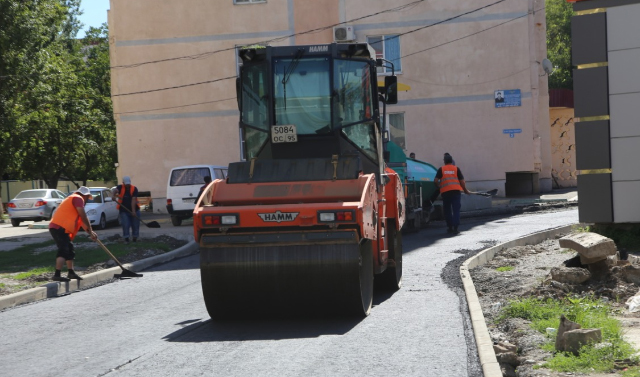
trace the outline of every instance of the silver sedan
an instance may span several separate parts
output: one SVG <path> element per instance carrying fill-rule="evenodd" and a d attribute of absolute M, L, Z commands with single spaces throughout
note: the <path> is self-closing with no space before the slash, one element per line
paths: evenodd
<path fill-rule="evenodd" d="M 60 204 L 65 197 L 64 193 L 58 190 L 52 189 L 34 189 L 21 191 L 15 198 L 8 203 L 7 207 L 7 211 L 10 218 L 12 226 L 17 227 L 23 221 L 35 221 L 50 220 L 55 210 Z"/>

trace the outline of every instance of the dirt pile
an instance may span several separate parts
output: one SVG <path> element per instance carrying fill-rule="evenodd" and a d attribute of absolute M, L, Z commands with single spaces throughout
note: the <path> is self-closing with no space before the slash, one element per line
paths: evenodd
<path fill-rule="evenodd" d="M 609 302 L 612 306 L 624 310 L 627 299 L 638 293 L 638 285 L 626 282 L 619 268 L 614 267 L 606 275 L 599 279 L 591 279 L 581 284 L 569 284 L 552 281 L 550 272 L 552 268 L 565 266 L 565 262 L 577 256 L 575 251 L 560 247 L 558 239 L 566 235 L 559 235 L 554 239 L 550 239 L 536 245 L 514 247 L 498 252 L 491 261 L 470 271 L 478 295 L 489 332 L 494 343 L 507 342 L 517 345 L 519 357 L 521 364 L 518 368 L 518 377 L 537 376 L 566 376 L 566 373 L 558 373 L 545 369 L 534 369 L 534 366 L 542 364 L 546 358 L 550 358 L 553 354 L 540 349 L 541 345 L 547 341 L 548 337 L 530 328 L 528 321 L 520 319 L 509 319 L 496 326 L 496 320 L 502 308 L 511 300 L 528 297 L 543 299 L 551 298 L 556 299 L 577 295 L 597 297 Z M 607 374 L 607 376 L 616 376 L 616 374 Z"/>

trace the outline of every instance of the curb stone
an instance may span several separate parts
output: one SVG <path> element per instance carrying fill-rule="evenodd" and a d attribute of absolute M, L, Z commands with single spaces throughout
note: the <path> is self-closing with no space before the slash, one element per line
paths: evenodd
<path fill-rule="evenodd" d="M 484 377 L 503 377 L 502 373 L 493 348 L 493 344 L 489 333 L 474 284 L 469 272 L 469 270 L 486 263 L 494 258 L 497 252 L 516 246 L 534 245 L 560 234 L 571 231 L 576 224 L 573 224 L 539 232 L 497 245 L 486 249 L 465 261 L 460 268 L 460 272 L 467 301 L 480 361 L 483 371 Z"/>
<path fill-rule="evenodd" d="M 113 267 L 82 276 L 82 281 L 74 280 L 67 282 L 56 282 L 48 283 L 42 286 L 4 296 L 0 296 L 0 311 L 6 309 L 14 307 L 22 304 L 29 303 L 48 298 L 57 297 L 69 294 L 84 288 L 106 281 L 113 279 L 113 275 L 121 271 L 120 267 Z M 134 272 L 138 272 L 156 265 L 163 264 L 176 259 L 191 255 L 196 253 L 198 249 L 198 244 L 194 241 L 190 241 L 189 243 L 175 250 L 131 263 L 123 264 L 124 267 Z"/>

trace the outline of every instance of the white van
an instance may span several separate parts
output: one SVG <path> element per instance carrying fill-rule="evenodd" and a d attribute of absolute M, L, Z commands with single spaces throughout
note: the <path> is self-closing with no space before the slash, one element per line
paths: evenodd
<path fill-rule="evenodd" d="M 224 166 L 198 165 L 174 167 L 169 174 L 167 189 L 167 203 L 166 207 L 168 212 L 171 216 L 173 226 L 180 226 L 183 220 L 192 217 L 196 199 L 200 189 L 204 184 L 204 176 L 210 176 L 212 180 L 219 179 L 226 179 L 228 167 Z"/>

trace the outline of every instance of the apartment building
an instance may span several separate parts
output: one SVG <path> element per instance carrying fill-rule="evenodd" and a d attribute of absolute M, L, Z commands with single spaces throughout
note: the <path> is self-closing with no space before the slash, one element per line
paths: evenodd
<path fill-rule="evenodd" d="M 452 154 L 472 190 L 499 189 L 501 193 L 533 190 L 550 191 L 552 186 L 547 76 L 542 66 L 546 51 L 544 0 L 490 0 L 479 2 L 452 0 L 419 1 L 411 0 L 231 0 L 203 1 L 111 0 L 109 15 L 112 75 L 112 89 L 119 155 L 118 176 L 131 175 L 134 185 L 151 192 L 157 204 L 163 200 L 171 167 L 194 164 L 224 165 L 243 158 L 239 134 L 235 82 L 238 66 L 236 47 L 257 44 L 283 45 L 339 43 L 351 41 L 370 42 L 379 56 L 394 62 L 394 69 L 401 86 L 398 104 L 387 107 L 392 139 L 417 158 L 440 166 L 444 152 Z M 389 73 L 389 68 L 380 68 L 380 80 Z"/>

